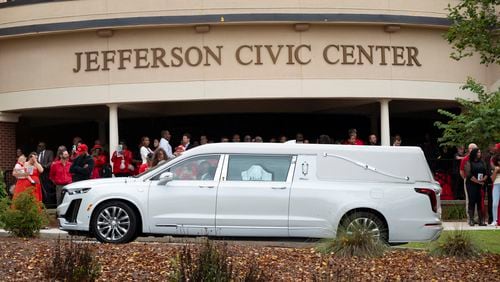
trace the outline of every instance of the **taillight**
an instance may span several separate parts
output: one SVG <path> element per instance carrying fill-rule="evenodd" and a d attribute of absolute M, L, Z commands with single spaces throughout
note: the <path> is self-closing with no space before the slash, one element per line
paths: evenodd
<path fill-rule="evenodd" d="M 425 188 L 415 188 L 415 191 L 418 193 L 424 194 L 428 195 L 430 200 L 432 211 L 436 213 L 437 211 L 437 199 L 435 191 L 433 189 Z"/>

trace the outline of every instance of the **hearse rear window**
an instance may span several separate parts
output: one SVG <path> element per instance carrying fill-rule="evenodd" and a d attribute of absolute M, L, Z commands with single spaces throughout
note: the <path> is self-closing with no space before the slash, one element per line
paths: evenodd
<path fill-rule="evenodd" d="M 292 159 L 291 155 L 235 155 L 230 155 L 229 157 L 227 181 L 272 181 L 285 182 L 288 174 Z"/>

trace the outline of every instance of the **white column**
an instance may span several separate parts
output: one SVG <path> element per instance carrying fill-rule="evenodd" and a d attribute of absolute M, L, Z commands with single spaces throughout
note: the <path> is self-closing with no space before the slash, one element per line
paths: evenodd
<path fill-rule="evenodd" d="M 116 104 L 108 104 L 109 110 L 109 148 L 110 160 L 111 158 L 113 153 L 116 149 L 118 145 L 119 141 L 118 120 L 118 105 Z"/>
<path fill-rule="evenodd" d="M 380 117 L 381 139 L 381 145 L 384 146 L 390 146 L 390 129 L 389 108 L 389 104 L 390 100 L 388 99 L 383 99 L 379 101 L 380 103 Z"/>

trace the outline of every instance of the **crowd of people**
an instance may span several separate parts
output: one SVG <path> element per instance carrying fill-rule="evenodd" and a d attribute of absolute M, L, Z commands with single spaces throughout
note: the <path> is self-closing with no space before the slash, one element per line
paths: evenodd
<path fill-rule="evenodd" d="M 73 143 L 70 149 L 63 145 L 59 146 L 55 154 L 47 148 L 44 142 L 39 143 L 36 150 L 30 153 L 27 159 L 21 149 L 17 149 L 17 155 L 18 159 L 13 171 L 13 176 L 18 180 L 11 190 L 14 198 L 22 192 L 29 188 L 33 188 L 34 195 L 40 201 L 44 198 L 50 197 L 50 194 L 55 194 L 56 205 L 60 204 L 62 200 L 62 188 L 69 183 L 83 180 L 110 177 L 125 177 L 139 174 L 161 163 L 180 155 L 184 152 L 198 146 L 214 142 L 205 135 L 201 135 L 199 140 L 192 141 L 189 133 L 183 134 L 179 146 L 171 147 L 172 136 L 169 130 L 162 130 L 159 139 L 154 139 L 152 143 L 149 137 L 143 136 L 136 152 L 132 152 L 124 141 L 120 141 L 118 146 L 110 158 L 99 140 L 96 140 L 91 148 L 79 137 L 73 138 Z M 239 134 L 234 134 L 231 139 L 224 136 L 220 138 L 220 142 L 265 142 L 261 136 L 244 135 L 242 139 Z M 357 129 L 349 129 L 347 138 L 340 144 L 365 145 L 363 141 L 358 138 Z M 327 135 L 320 135 L 316 142 L 322 144 L 333 144 L 333 140 Z M 310 143 L 302 133 L 297 133 L 293 142 L 300 143 Z M 379 145 L 376 134 L 371 134 L 366 144 L 373 145 Z M 284 143 L 288 141 L 287 135 L 276 138 L 271 138 L 268 142 L 279 142 Z M 394 136 L 394 145 L 401 145 L 401 136 Z"/>
<path fill-rule="evenodd" d="M 38 201 L 55 193 L 55 199 L 58 206 L 62 200 L 62 189 L 65 185 L 78 181 L 90 179 L 112 177 L 125 177 L 140 174 L 155 166 L 180 155 L 184 152 L 198 146 L 214 142 L 205 135 L 201 135 L 199 140 L 192 141 L 189 133 L 183 134 L 179 146 L 172 147 L 172 136 L 169 130 L 162 130 L 159 139 L 154 139 L 152 143 L 149 137 L 145 136 L 141 138 L 136 151 L 132 152 L 124 141 L 120 141 L 118 146 L 110 158 L 99 140 L 96 140 L 90 150 L 80 137 L 75 137 L 70 151 L 63 145 L 59 146 L 55 155 L 52 151 L 47 149 L 44 141 L 39 143 L 36 151 L 30 153 L 27 158 L 18 148 L 18 160 L 13 171 L 13 175 L 18 180 L 12 190 L 14 198 L 22 192 L 29 188 L 33 188 L 34 195 Z M 498 208 L 500 196 L 500 165 L 499 161 L 500 144 L 491 146 L 486 154 L 482 154 L 475 144 L 470 144 L 466 153 L 464 147 L 458 147 L 454 159 L 461 164 L 457 169 L 463 182 L 465 200 L 469 225 L 486 225 L 485 221 L 486 215 L 484 204 L 485 194 L 489 199 L 488 224 L 498 225 Z M 350 129 L 344 141 L 334 141 L 327 135 L 320 135 L 313 143 L 324 144 L 371 145 L 379 145 L 377 136 L 373 134 L 368 135 L 366 142 L 360 139 L 356 129 Z M 234 134 L 231 139 L 224 136 L 220 138 L 220 142 L 265 142 L 261 136 L 255 136 Z M 267 142 L 279 142 L 312 143 L 299 132 L 291 142 L 287 137 L 272 138 Z M 392 146 L 402 146 L 402 137 L 397 134 L 392 137 Z M 433 152 L 432 146 L 425 143 L 422 146 L 427 158 Z M 478 220 L 474 222 L 474 216 L 477 209 Z"/>
<path fill-rule="evenodd" d="M 478 224 L 480 226 L 487 226 L 486 219 L 491 226 L 499 226 L 498 214 L 498 210 L 500 198 L 500 143 L 490 145 L 487 152 L 483 153 L 475 143 L 469 144 L 467 153 L 460 147 L 455 157 L 460 160 L 459 172 L 464 184 L 464 190 L 466 201 L 466 211 L 468 224 L 471 226 Z M 484 200 L 487 195 L 488 201 L 488 212 L 486 212 Z M 477 210 L 477 220 L 474 218 Z"/>

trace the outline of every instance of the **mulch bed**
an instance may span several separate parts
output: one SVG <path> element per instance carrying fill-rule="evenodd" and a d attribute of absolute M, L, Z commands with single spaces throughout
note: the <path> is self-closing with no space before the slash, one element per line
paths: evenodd
<path fill-rule="evenodd" d="M 322 274 L 330 277 L 330 281 L 364 281 L 371 280 L 429 281 L 433 280 L 446 281 L 498 281 L 500 277 L 500 255 L 484 254 L 477 258 L 465 260 L 453 258 L 441 258 L 431 257 L 425 251 L 391 249 L 383 257 L 374 259 L 362 258 L 339 258 L 321 255 L 313 249 L 308 248 L 302 249 L 267 247 L 254 247 L 235 245 L 228 245 L 227 250 L 233 265 L 234 271 L 246 271 L 250 264 L 255 263 L 264 270 L 265 275 L 272 281 L 311 281 L 314 277 L 319 278 Z M 141 243 L 137 242 L 123 245 L 114 245 L 84 242 L 93 246 L 96 255 L 102 267 L 102 274 L 98 281 L 167 281 L 178 253 L 182 250 L 183 246 L 178 244 L 156 243 Z M 51 259 L 57 240 L 0 238 L 0 281 L 44 281 L 43 268 Z"/>

